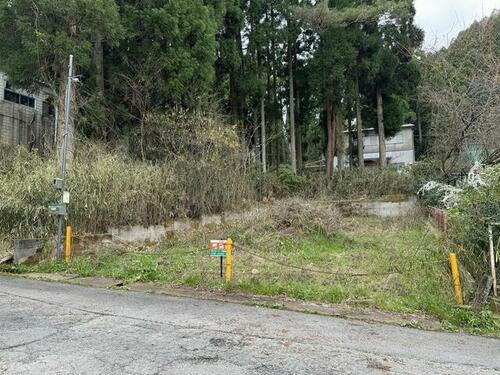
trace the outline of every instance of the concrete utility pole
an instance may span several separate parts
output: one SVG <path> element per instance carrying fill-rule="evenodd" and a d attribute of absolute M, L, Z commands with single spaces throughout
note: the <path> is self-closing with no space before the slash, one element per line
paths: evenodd
<path fill-rule="evenodd" d="M 65 192 L 65 186 L 68 145 L 68 137 L 72 95 L 73 71 L 73 55 L 70 55 L 69 60 L 67 85 L 65 99 L 65 110 L 64 125 L 63 142 L 61 156 L 61 176 L 58 184 L 56 184 L 56 188 L 60 191 L 60 207 L 63 208 L 58 214 L 58 226 L 56 252 L 58 260 L 62 255 L 62 238 L 64 226 L 66 218 L 66 204 L 69 203 L 69 198 Z"/>

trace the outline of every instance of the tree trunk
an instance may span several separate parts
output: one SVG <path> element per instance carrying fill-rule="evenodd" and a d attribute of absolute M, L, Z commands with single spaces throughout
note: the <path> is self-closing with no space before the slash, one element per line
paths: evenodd
<path fill-rule="evenodd" d="M 342 114 L 340 111 L 337 111 L 336 119 L 336 149 L 338 168 L 340 172 L 344 168 L 345 158 L 345 144 L 343 130 L 344 130 Z"/>
<path fill-rule="evenodd" d="M 275 57 L 274 48 L 274 42 L 273 44 L 273 81 L 272 85 L 273 105 L 272 115 L 273 119 L 273 126 L 274 138 L 273 142 L 274 146 L 274 150 L 273 154 L 275 167 L 278 168 L 280 164 L 280 144 L 281 132 L 279 128 L 279 122 L 277 118 L 278 99 L 277 98 L 277 70 L 274 63 L 274 55 Z"/>
<path fill-rule="evenodd" d="M 272 143 L 274 146 L 273 156 L 274 162 L 275 167 L 278 168 L 280 164 L 280 157 L 281 152 L 280 148 L 281 136 L 281 131 L 279 128 L 279 123 L 277 113 L 278 109 L 277 86 L 277 76 L 278 74 L 276 52 L 276 41 L 273 36 L 271 39 L 271 59 L 270 63 L 272 70 L 272 114 L 272 118 L 274 138 Z M 270 15 L 271 27 L 274 31 L 275 27 L 275 10 L 271 1 Z"/>
<path fill-rule="evenodd" d="M 105 108 L 105 102 L 104 98 L 105 92 L 104 73 L 103 50 L 103 39 L 102 35 L 99 31 L 95 31 L 93 43 L 94 42 L 92 58 L 95 70 L 96 82 L 95 80 L 96 88 L 95 92 L 97 108 L 96 109 L 96 116 L 95 120 L 98 125 L 98 130 L 103 140 L 107 140 L 110 129 L 110 124 L 112 120 L 107 119 Z"/>
<path fill-rule="evenodd" d="M 352 119 L 350 114 L 348 117 L 348 135 L 349 155 L 349 166 L 351 169 L 354 168 L 354 149 L 353 138 L 352 123 Z"/>
<path fill-rule="evenodd" d="M 296 125 L 296 138 L 297 160 L 297 167 L 300 173 L 303 169 L 303 163 L 302 142 L 302 132 L 300 126 L 300 120 Z M 296 93 L 296 101 L 297 103 L 296 108 L 297 118 L 300 118 L 300 98 L 299 91 L 297 88 Z"/>
<path fill-rule="evenodd" d="M 283 163 L 287 163 L 285 162 L 290 159 L 288 157 L 289 146 L 287 142 L 287 138 L 285 132 L 285 124 L 282 124 L 283 127 L 281 128 L 282 130 L 281 134 L 282 134 L 280 145 L 281 156 L 281 160 Z"/>
<path fill-rule="evenodd" d="M 291 147 L 290 149 L 292 170 L 294 174 L 297 174 L 297 164 L 296 143 L 295 120 L 295 114 L 294 91 L 294 83 L 293 64 L 292 47 L 290 42 L 289 45 L 289 100 L 289 107 L 290 129 L 290 141 Z"/>
<path fill-rule="evenodd" d="M 377 99 L 377 115 L 378 125 L 379 147 L 379 165 L 381 169 L 387 166 L 386 152 L 385 135 L 384 119 L 383 108 L 383 99 L 381 89 L 377 87 L 377 93 L 376 91 Z"/>
<path fill-rule="evenodd" d="M 95 34 L 94 38 L 93 61 L 95 66 L 96 72 L 96 78 L 97 94 L 99 97 L 99 99 L 102 99 L 104 95 L 104 77 L 103 54 L 103 38 L 101 33 L 98 30 Z"/>
<path fill-rule="evenodd" d="M 418 135 L 419 145 L 421 148 L 423 141 L 422 126 L 421 122 L 421 118 L 420 107 L 418 103 L 417 104 L 417 121 Z"/>
<path fill-rule="evenodd" d="M 360 168 L 364 168 L 365 165 L 364 160 L 364 138 L 363 129 L 362 116 L 361 103 L 361 99 L 359 91 L 359 79 L 356 82 L 356 119 L 357 137 L 358 159 L 358 163 Z"/>
<path fill-rule="evenodd" d="M 260 132 L 260 109 L 257 107 L 252 110 L 253 120 L 252 136 L 253 148 L 254 152 L 252 156 L 251 163 L 257 165 L 262 160 L 261 157 Z"/>
<path fill-rule="evenodd" d="M 263 173 L 267 173 L 267 163 L 266 146 L 267 142 L 266 135 L 266 130 L 265 109 L 265 104 L 264 95 L 261 96 L 260 107 L 261 129 L 261 145 L 262 165 L 262 169 Z"/>
<path fill-rule="evenodd" d="M 236 73 L 234 72 L 234 68 L 231 68 L 231 71 L 229 77 L 229 89 L 231 112 L 231 117 L 233 125 L 238 124 L 239 115 L 238 112 L 238 102 L 236 88 Z"/>
<path fill-rule="evenodd" d="M 290 149 L 289 138 L 286 131 L 287 127 L 289 124 L 289 113 L 287 110 L 285 113 L 285 122 L 280 118 L 278 122 L 279 126 L 279 133 L 281 137 L 280 140 L 281 163 L 287 164 L 290 159 L 289 153 L 290 155 Z M 279 108 L 284 108 L 283 100 L 279 100 Z"/>
<path fill-rule="evenodd" d="M 335 149 L 335 136 L 336 120 L 336 116 L 333 110 L 333 107 L 329 101 L 327 101 L 326 110 L 327 116 L 326 120 L 327 130 L 327 159 L 326 157 L 327 166 L 326 171 L 328 179 L 329 178 L 333 177 L 333 168 Z"/>

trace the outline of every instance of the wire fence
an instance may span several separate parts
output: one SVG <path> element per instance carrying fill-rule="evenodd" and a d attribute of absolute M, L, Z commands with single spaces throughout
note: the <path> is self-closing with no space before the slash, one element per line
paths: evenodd
<path fill-rule="evenodd" d="M 282 266 L 282 267 L 299 270 L 304 272 L 313 273 L 323 274 L 340 277 L 358 277 L 381 276 L 386 276 L 394 274 L 399 274 L 399 271 L 394 272 L 374 273 L 361 273 L 339 272 L 334 272 L 323 270 L 308 268 L 287 264 L 283 262 L 277 260 L 254 252 L 247 248 L 241 245 L 234 245 L 235 248 L 254 257 Z"/>

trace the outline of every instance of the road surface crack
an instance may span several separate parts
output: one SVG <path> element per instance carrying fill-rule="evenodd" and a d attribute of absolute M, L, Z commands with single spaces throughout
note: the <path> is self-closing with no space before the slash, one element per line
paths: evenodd
<path fill-rule="evenodd" d="M 249 337 L 266 340 L 279 341 L 285 340 L 283 337 L 254 334 L 248 334 L 236 332 L 232 332 L 195 325 L 183 325 L 142 318 L 134 317 L 122 314 L 118 314 L 103 312 L 55 303 L 36 298 L 19 295 L 2 291 L 0 294 L 17 298 L 29 300 L 55 307 L 63 308 L 74 311 L 84 312 L 84 313 L 97 315 L 101 317 L 108 317 L 126 319 L 130 320 L 167 326 L 177 329 L 194 330 L 201 330 L 207 332 L 232 335 L 238 336 L 244 339 Z M 288 341 L 292 341 L 289 338 Z"/>

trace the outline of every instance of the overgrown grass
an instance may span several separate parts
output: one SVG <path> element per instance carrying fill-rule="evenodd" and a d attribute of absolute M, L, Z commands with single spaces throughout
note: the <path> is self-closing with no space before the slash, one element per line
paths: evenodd
<path fill-rule="evenodd" d="M 280 166 L 277 170 L 270 172 L 265 176 L 263 184 L 263 193 L 267 196 L 280 198 L 294 196 L 299 196 L 307 198 L 332 197 L 339 199 L 347 199 L 363 197 L 372 198 L 379 198 L 385 195 L 407 195 L 416 193 L 413 178 L 408 171 L 399 171 L 391 167 L 380 169 L 359 168 L 336 171 L 332 179 L 328 179 L 323 172 L 307 172 L 302 176 L 294 175 L 289 166 Z"/>
<path fill-rule="evenodd" d="M 447 262 L 447 245 L 425 220 L 417 217 L 386 219 L 367 217 L 346 217 L 333 222 L 325 221 L 329 215 L 321 216 L 320 211 L 333 209 L 294 201 L 280 211 L 271 208 L 260 211 L 224 228 L 184 233 L 151 248 L 108 248 L 75 258 L 70 263 L 46 261 L 36 266 L 23 266 L 16 268 L 14 272 L 66 272 L 82 276 L 105 276 L 127 281 L 159 282 L 201 288 L 212 288 L 271 296 L 283 296 L 312 301 L 348 304 L 406 313 L 419 312 L 437 317 L 446 329 L 466 331 L 483 334 L 500 335 L 499 323 L 490 312 L 477 313 L 456 307 Z M 206 246 L 209 239 L 230 237 L 240 246 L 235 249 L 234 262 L 234 281 L 227 285 L 219 276 L 219 260 L 207 255 Z M 316 212 L 317 218 L 313 225 L 311 212 Z M 311 272 L 311 270 L 331 272 L 332 274 Z M 295 206 L 296 214 L 289 210 Z"/>
<path fill-rule="evenodd" d="M 71 193 L 71 201 L 69 205 L 69 222 L 78 233 L 106 233 L 108 228 L 129 225 L 158 225 L 173 217 L 195 217 L 205 213 L 215 213 L 244 206 L 244 202 L 254 197 L 254 192 L 236 154 L 206 155 L 191 160 L 180 156 L 175 159 L 159 163 L 135 160 L 123 152 L 107 151 L 102 145 L 92 144 L 78 144 L 78 151 L 69 166 L 67 188 Z M 0 238 L 31 237 L 44 237 L 55 230 L 55 219 L 49 215 L 48 206 L 59 199 L 51 183 L 59 174 L 56 158 L 46 158 L 21 148 L 7 150 L 1 148 L 0 163 Z"/>

